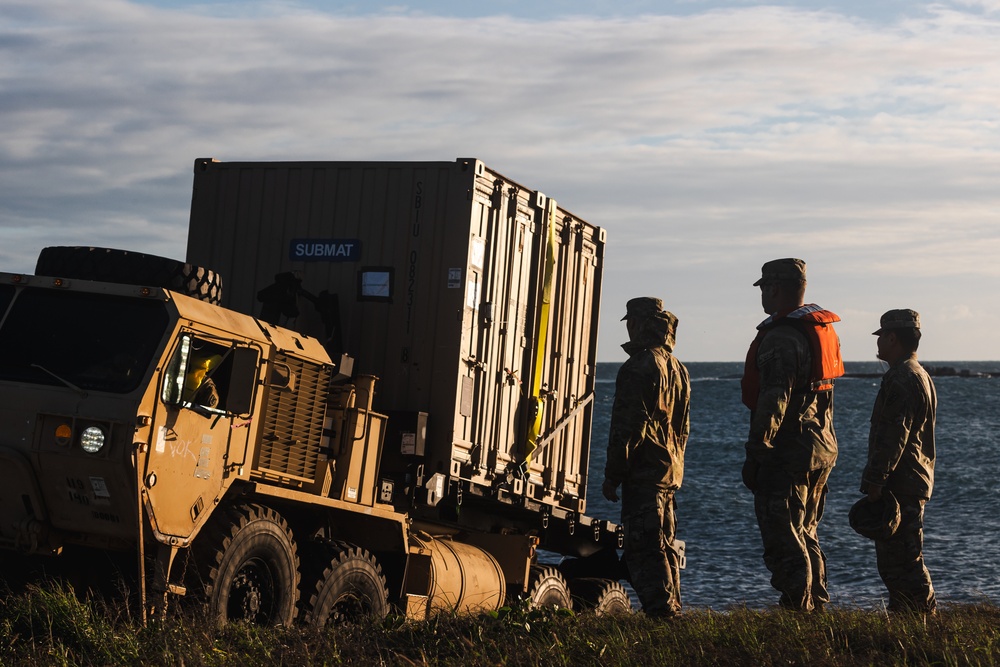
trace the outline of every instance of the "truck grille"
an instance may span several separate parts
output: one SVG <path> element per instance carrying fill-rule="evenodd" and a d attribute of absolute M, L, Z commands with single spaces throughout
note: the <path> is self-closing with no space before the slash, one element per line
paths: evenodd
<path fill-rule="evenodd" d="M 255 472 L 266 478 L 276 478 L 295 487 L 315 483 L 325 416 L 327 391 L 331 376 L 331 367 L 308 362 L 279 353 L 275 358 L 275 362 L 287 365 L 294 373 L 294 389 L 270 387 L 263 420 L 263 434 Z"/>

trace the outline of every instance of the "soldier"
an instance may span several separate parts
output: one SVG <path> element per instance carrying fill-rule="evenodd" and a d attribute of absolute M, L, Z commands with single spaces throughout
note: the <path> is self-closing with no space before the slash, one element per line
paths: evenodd
<path fill-rule="evenodd" d="M 618 502 L 617 487 L 622 484 L 622 522 L 625 533 L 624 556 L 632 584 L 647 616 L 670 617 L 680 613 L 680 554 L 675 541 L 676 526 L 674 493 L 682 484 L 684 452 L 689 432 L 689 407 L 690 385 L 688 371 L 671 353 L 674 346 L 677 318 L 663 308 L 659 298 L 639 297 L 628 301 L 625 319 L 630 340 L 622 346 L 630 357 L 618 371 L 602 493 L 609 501 Z"/>
<path fill-rule="evenodd" d="M 764 263 L 761 278 L 753 284 L 760 287 L 762 307 L 769 316 L 757 327 L 758 333 L 748 352 L 742 384 L 742 399 L 751 412 L 742 477 L 745 485 L 754 493 L 755 511 L 763 543 L 763 559 L 771 575 L 771 585 L 781 593 L 779 605 L 795 610 L 808 611 L 821 608 L 829 601 L 825 560 L 816 531 L 823 515 L 829 475 L 836 461 L 838 451 L 833 422 L 833 379 L 843 374 L 839 341 L 832 325 L 840 317 L 813 304 L 803 305 L 806 285 L 806 264 L 800 259 L 786 258 Z"/>
<path fill-rule="evenodd" d="M 878 572 L 889 592 L 888 610 L 934 613 L 936 600 L 930 576 L 922 556 L 924 507 L 932 492 L 935 460 L 936 391 L 931 379 L 917 360 L 916 353 L 921 335 L 918 312 L 898 308 L 882 315 L 877 335 L 877 356 L 891 366 L 883 377 L 872 415 L 867 463 L 862 475 L 861 491 L 872 502 L 879 501 L 884 493 L 891 492 L 900 505 L 900 525 L 890 537 L 875 539 Z"/>
<path fill-rule="evenodd" d="M 211 408 L 216 408 L 220 400 L 219 394 L 211 375 L 223 360 L 222 355 L 217 354 L 193 353 L 190 365 L 185 381 L 183 395 L 184 401 Z"/>

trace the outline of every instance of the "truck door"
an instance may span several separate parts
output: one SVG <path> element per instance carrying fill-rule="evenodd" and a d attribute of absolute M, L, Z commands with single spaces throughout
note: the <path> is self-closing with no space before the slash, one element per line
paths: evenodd
<path fill-rule="evenodd" d="M 188 333 L 178 337 L 160 380 L 160 399 L 157 404 L 150 446 L 142 480 L 148 514 L 154 530 L 161 535 L 187 539 L 207 517 L 215 502 L 221 498 L 231 474 L 246 463 L 253 398 L 260 358 L 260 350 L 241 343 Z"/>

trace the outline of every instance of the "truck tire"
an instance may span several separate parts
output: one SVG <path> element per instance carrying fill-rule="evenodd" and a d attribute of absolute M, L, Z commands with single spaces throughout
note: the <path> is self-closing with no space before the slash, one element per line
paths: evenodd
<path fill-rule="evenodd" d="M 607 615 L 628 614 L 632 612 L 631 601 L 623 586 L 617 581 L 599 578 L 580 578 L 570 580 L 569 585 L 574 604 L 579 611 L 591 612 L 599 616 Z"/>
<path fill-rule="evenodd" d="M 194 587 L 209 617 L 220 624 L 239 621 L 265 626 L 290 625 L 295 619 L 299 586 L 298 557 L 295 542 L 287 522 L 275 510 L 256 504 L 247 504 L 219 510 L 195 541 L 193 554 L 198 578 Z"/>
<path fill-rule="evenodd" d="M 528 589 L 524 597 L 530 608 L 563 608 L 568 609 L 572 607 L 571 595 L 566 580 L 555 567 L 533 566 L 530 569 Z"/>
<path fill-rule="evenodd" d="M 388 592 L 386 579 L 378 562 L 367 550 L 345 543 L 323 544 L 321 548 L 326 555 L 305 609 L 305 623 L 319 629 L 332 625 L 363 620 L 382 620 L 388 612 Z"/>
<path fill-rule="evenodd" d="M 160 287 L 184 294 L 215 305 L 220 305 L 222 297 L 222 281 L 220 276 L 212 270 L 175 260 L 142 253 L 105 248 L 57 246 L 43 248 L 38 257 L 35 270 L 36 275 Z"/>

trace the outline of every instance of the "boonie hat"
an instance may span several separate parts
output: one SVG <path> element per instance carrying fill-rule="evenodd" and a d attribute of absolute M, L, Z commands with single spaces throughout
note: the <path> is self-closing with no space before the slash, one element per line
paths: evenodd
<path fill-rule="evenodd" d="M 871 335 L 879 335 L 885 330 L 908 328 L 920 329 L 920 323 L 919 315 L 916 311 L 909 309 L 894 309 L 888 311 L 881 316 L 880 321 L 880 328 Z"/>
<path fill-rule="evenodd" d="M 626 315 L 620 320 L 623 321 L 631 317 L 638 318 L 645 318 L 655 315 L 663 310 L 663 303 L 661 299 L 653 297 L 638 297 L 629 300 L 626 305 Z"/>
<path fill-rule="evenodd" d="M 884 490 L 879 500 L 872 502 L 864 496 L 852 506 L 849 512 L 849 522 L 852 528 L 859 534 L 870 539 L 884 540 L 890 538 L 897 530 L 901 521 L 900 505 L 894 495 L 889 491 Z"/>
<path fill-rule="evenodd" d="M 794 258 L 784 258 L 769 261 L 763 264 L 761 271 L 761 278 L 756 281 L 753 285 L 758 286 L 778 280 L 806 280 L 806 264 L 803 260 Z"/>

